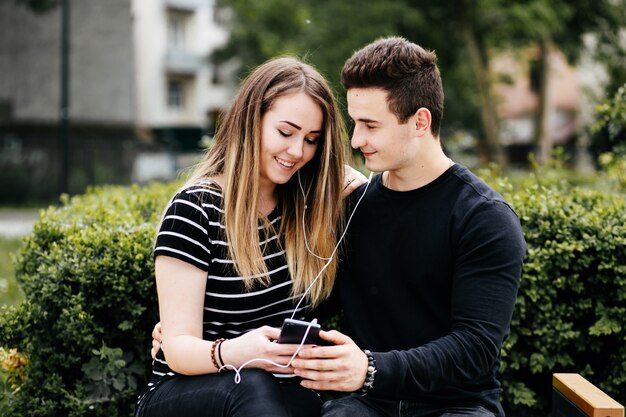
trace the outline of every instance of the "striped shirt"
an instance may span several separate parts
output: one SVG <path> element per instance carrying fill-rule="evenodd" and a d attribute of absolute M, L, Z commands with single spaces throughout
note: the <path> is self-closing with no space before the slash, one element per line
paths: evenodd
<path fill-rule="evenodd" d="M 154 256 L 169 256 L 189 263 L 207 272 L 203 320 L 203 339 L 233 338 L 264 325 L 280 327 L 284 319 L 291 316 L 300 296 L 291 297 L 292 283 L 279 233 L 281 219 L 279 208 L 274 209 L 267 217 L 269 224 L 259 222 L 259 237 L 261 249 L 271 281 L 269 286 L 257 283 L 245 291 L 242 277 L 238 275 L 229 254 L 223 217 L 223 196 L 218 185 L 212 182 L 189 187 L 174 196 L 164 216 L 156 241 Z M 160 383 L 176 374 L 168 367 L 164 353 L 161 349 L 154 363 L 151 381 L 139 399 L 140 403 L 145 394 L 157 388 Z M 304 319 L 303 315 L 308 306 L 304 302 L 299 308 L 296 318 Z"/>

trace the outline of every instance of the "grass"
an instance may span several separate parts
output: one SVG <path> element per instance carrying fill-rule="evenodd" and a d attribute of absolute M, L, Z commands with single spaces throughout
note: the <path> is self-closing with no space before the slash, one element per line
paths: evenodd
<path fill-rule="evenodd" d="M 17 252 L 22 243 L 21 238 L 14 238 L 0 237 L 0 307 L 6 305 L 15 305 L 23 300 L 23 294 L 15 279 L 14 266 L 10 255 Z"/>

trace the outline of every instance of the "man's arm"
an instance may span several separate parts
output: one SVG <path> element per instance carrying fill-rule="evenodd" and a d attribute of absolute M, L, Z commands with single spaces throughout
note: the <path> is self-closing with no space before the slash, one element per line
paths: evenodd
<path fill-rule="evenodd" d="M 480 383 L 482 379 L 493 373 L 498 365 L 501 345 L 508 334 L 521 274 L 521 269 L 526 248 L 518 218 L 507 204 L 497 201 L 486 203 L 473 213 L 468 214 L 458 242 L 451 297 L 451 330 L 449 334 L 419 347 L 404 351 L 380 352 L 374 353 L 378 369 L 376 377 L 375 390 L 391 396 L 404 396 L 434 391 L 442 388 L 470 383 Z"/>

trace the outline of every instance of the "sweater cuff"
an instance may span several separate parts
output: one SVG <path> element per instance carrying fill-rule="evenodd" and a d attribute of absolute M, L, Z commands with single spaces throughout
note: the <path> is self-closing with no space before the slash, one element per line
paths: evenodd
<path fill-rule="evenodd" d="M 372 355 L 376 363 L 376 375 L 371 393 L 383 394 L 388 393 L 393 393 L 397 390 L 398 380 L 398 373 L 394 370 L 397 368 L 398 358 L 394 351 L 390 352 L 372 352 Z"/>

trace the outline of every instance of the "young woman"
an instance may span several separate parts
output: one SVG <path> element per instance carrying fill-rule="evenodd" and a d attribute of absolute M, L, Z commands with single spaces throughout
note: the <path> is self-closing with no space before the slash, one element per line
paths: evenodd
<path fill-rule="evenodd" d="M 292 58 L 278 58 L 267 62 L 256 69 L 244 80 L 233 105 L 221 122 L 214 144 L 181 191 L 174 196 L 162 220 L 155 247 L 155 268 L 162 333 L 162 348 L 155 359 L 152 379 L 139 398 L 136 417 L 161 416 L 318 416 L 321 404 L 318 394 L 279 376 L 292 376 L 293 370 L 255 359 L 261 358 L 285 365 L 299 346 L 275 343 L 284 318 L 288 318 L 335 248 L 342 216 L 341 201 L 344 184 L 344 130 L 332 92 L 323 77 L 310 66 Z M 295 314 L 295 318 L 308 319 L 311 313 L 331 292 L 337 263 L 331 262 L 313 285 Z M 247 362 L 237 383 L 231 370 Z"/>

